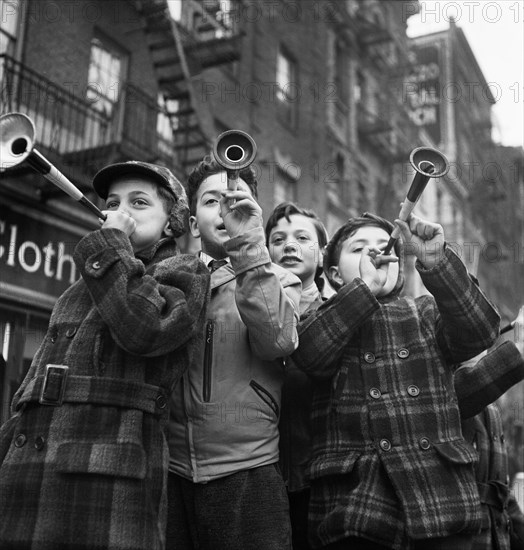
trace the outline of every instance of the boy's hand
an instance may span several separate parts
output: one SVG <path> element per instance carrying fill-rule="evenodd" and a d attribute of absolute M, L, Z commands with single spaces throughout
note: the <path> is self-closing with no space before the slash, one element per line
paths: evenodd
<path fill-rule="evenodd" d="M 221 191 L 222 196 L 220 203 L 221 216 L 225 227 L 230 237 L 233 238 L 257 227 L 263 227 L 262 209 L 249 192 L 239 190 L 233 191 Z"/>
<path fill-rule="evenodd" d="M 380 249 L 372 247 L 365 246 L 362 251 L 359 264 L 360 276 L 369 288 L 373 295 L 376 296 L 384 286 L 387 280 L 389 264 L 393 262 L 398 262 L 398 257 L 391 255 L 382 255 Z"/>
<path fill-rule="evenodd" d="M 441 259 L 443 254 L 444 240 L 444 234 L 442 226 L 436 223 L 432 223 L 411 214 L 406 222 L 396 218 L 395 222 L 400 230 L 403 242 L 406 246 L 406 251 L 414 253 L 418 260 L 428 269 L 434 267 Z"/>
<path fill-rule="evenodd" d="M 130 215 L 123 211 L 117 210 L 106 210 L 102 212 L 107 216 L 105 221 L 100 219 L 101 225 L 101 229 L 111 229 L 109 228 L 119 229 L 125 232 L 128 237 L 135 231 L 136 227 L 136 222 Z"/>

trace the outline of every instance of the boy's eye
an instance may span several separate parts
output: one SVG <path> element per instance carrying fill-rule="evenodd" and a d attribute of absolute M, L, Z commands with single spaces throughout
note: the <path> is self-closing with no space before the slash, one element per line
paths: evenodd
<path fill-rule="evenodd" d="M 279 237 L 272 239 L 271 243 L 274 245 L 277 245 L 282 243 L 283 241 L 283 239 Z"/>
<path fill-rule="evenodd" d="M 355 253 L 362 252 L 363 248 L 364 247 L 357 247 L 351 250 Z"/>
<path fill-rule="evenodd" d="M 218 203 L 218 200 L 215 198 L 208 198 L 210 199 L 206 199 L 204 203 L 206 205 L 215 204 L 213 203 Z"/>
<path fill-rule="evenodd" d="M 300 235 L 298 238 L 299 241 L 308 241 L 309 239 L 310 238 L 306 235 Z"/>
<path fill-rule="evenodd" d="M 115 201 L 110 201 L 106 203 L 106 209 L 117 209 L 119 205 L 119 203 Z"/>
<path fill-rule="evenodd" d="M 138 198 L 134 200 L 133 203 L 135 205 L 141 206 L 149 204 L 145 200 L 141 198 Z"/>

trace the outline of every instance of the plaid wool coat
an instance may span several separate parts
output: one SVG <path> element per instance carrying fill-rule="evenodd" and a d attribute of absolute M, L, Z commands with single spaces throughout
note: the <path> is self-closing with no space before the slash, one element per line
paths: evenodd
<path fill-rule="evenodd" d="M 47 333 L 13 402 L 13 416 L 2 428 L 0 435 L 0 549 L 25 548 L 33 550 L 125 550 L 156 550 L 164 547 L 168 458 L 168 449 L 164 430 L 167 417 L 167 399 L 173 387 L 201 347 L 209 281 L 209 272 L 196 257 L 178 254 L 174 241 L 161 241 L 142 259 L 135 258 L 128 237 L 116 228 L 93 231 L 81 240 L 75 250 L 74 259 L 82 275 L 58 300 L 52 313 Z M 65 365 L 69 367 L 62 404 L 58 406 L 39 404 L 47 364 Z M 58 404 L 63 371 L 55 369 L 48 375 L 43 396 Z"/>
<path fill-rule="evenodd" d="M 502 419 L 499 407 L 494 403 L 485 408 L 483 412 L 469 419 L 463 421 L 463 431 L 465 439 L 473 445 L 479 454 L 479 462 L 476 469 L 483 514 L 482 530 L 474 537 L 473 550 L 522 550 L 524 541 L 522 537 L 522 526 L 524 518 L 509 487 L 507 456 L 504 439 Z"/>
<path fill-rule="evenodd" d="M 492 403 L 512 386 L 524 379 L 524 359 L 513 342 L 505 341 L 498 345 L 476 362 L 462 366 L 455 372 L 455 383 L 462 419 L 462 429 L 465 440 L 472 444 L 479 454 L 479 460 L 476 466 L 476 477 L 482 506 L 483 518 L 481 531 L 474 536 L 473 550 L 522 550 L 524 546 L 524 515 L 509 488 L 507 453 L 500 410 L 497 403 Z"/>
<path fill-rule="evenodd" d="M 299 347 L 292 357 L 298 366 L 316 380 L 312 417 L 313 429 L 313 457 L 311 465 L 310 539 L 313 546 L 318 547 L 352 536 L 362 537 L 398 550 L 408 548 L 408 539 L 422 539 L 478 531 L 481 523 L 480 503 L 474 475 L 477 453 L 462 437 L 459 412 L 453 382 L 453 365 L 476 355 L 492 344 L 498 334 L 500 317 L 470 277 L 457 255 L 447 246 L 442 260 L 430 271 L 416 264 L 426 288 L 434 295 L 415 298 L 400 298 L 401 279 L 391 294 L 377 300 L 359 278 L 348 284 L 299 325 Z"/>

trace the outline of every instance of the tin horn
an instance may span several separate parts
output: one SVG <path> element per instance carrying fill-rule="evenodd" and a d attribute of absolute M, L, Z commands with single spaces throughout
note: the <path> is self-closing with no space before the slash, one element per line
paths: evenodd
<path fill-rule="evenodd" d="M 449 162 L 443 154 L 434 148 L 424 147 L 412 149 L 409 160 L 416 173 L 404 201 L 398 218 L 405 222 L 414 208 L 426 186 L 430 178 L 437 178 L 446 175 L 449 170 Z M 395 226 L 383 254 L 389 254 L 400 235 L 400 230 Z"/>
<path fill-rule="evenodd" d="M 217 163 L 226 170 L 228 179 L 228 190 L 236 190 L 238 185 L 239 171 L 247 167 L 254 161 L 257 151 L 257 147 L 255 142 L 251 136 L 245 132 L 238 130 L 229 130 L 219 135 L 216 139 L 213 146 L 213 154 Z"/>
<path fill-rule="evenodd" d="M 35 136 L 35 128 L 32 120 L 24 114 L 13 112 L 0 116 L 0 174 L 19 165 L 25 161 L 35 170 L 48 180 L 99 217 L 105 221 L 106 216 L 90 201 L 85 197 L 81 191 L 41 154 L 34 148 Z"/>

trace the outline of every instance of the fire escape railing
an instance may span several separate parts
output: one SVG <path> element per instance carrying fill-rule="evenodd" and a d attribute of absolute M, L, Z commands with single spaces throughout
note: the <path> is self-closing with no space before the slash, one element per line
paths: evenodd
<path fill-rule="evenodd" d="M 72 85 L 68 88 L 59 86 L 35 71 L 5 55 L 0 55 L 0 74 L 2 82 L 0 93 L 0 113 L 18 111 L 28 115 L 35 123 L 37 147 L 59 156 L 74 158 L 78 164 L 93 158 L 93 152 L 98 151 L 96 156 L 98 165 L 105 162 L 103 150 L 118 147 L 118 157 L 171 164 L 175 161 L 172 150 L 172 136 L 164 132 L 158 133 L 159 118 L 167 115 L 158 105 L 157 101 L 128 82 L 121 87 L 118 101 L 113 104 L 95 98 L 91 101 L 80 95 L 85 92 Z"/>

